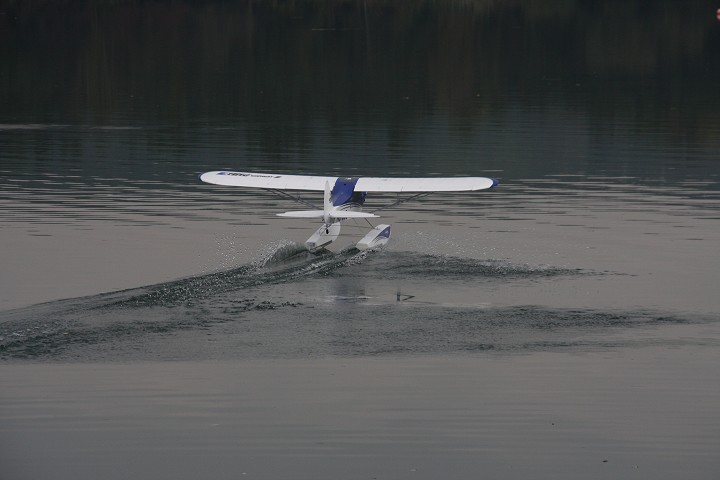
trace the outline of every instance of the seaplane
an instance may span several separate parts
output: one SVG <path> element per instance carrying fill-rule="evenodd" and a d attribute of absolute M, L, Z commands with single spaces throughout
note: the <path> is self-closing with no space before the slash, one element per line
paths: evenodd
<path fill-rule="evenodd" d="M 305 243 L 305 247 L 313 254 L 325 249 L 340 236 L 342 221 L 364 219 L 372 228 L 355 246 L 360 250 L 375 250 L 387 244 L 390 239 L 391 226 L 387 224 L 380 224 L 373 226 L 369 219 L 380 217 L 375 213 L 435 192 L 456 192 L 486 190 L 496 186 L 500 183 L 495 179 L 483 177 L 419 177 L 411 178 L 389 177 L 336 177 L 226 171 L 213 171 L 200 174 L 200 181 L 215 185 L 263 189 L 305 205 L 313 209 L 286 212 L 277 214 L 279 217 L 321 219 L 322 224 Z M 397 200 L 369 211 L 362 211 L 368 193 L 395 193 L 399 195 Z M 307 191 L 324 192 L 322 208 L 290 192 Z"/>

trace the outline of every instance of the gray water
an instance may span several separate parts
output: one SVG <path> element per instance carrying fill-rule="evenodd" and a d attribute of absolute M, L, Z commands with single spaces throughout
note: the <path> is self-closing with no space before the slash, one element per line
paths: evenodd
<path fill-rule="evenodd" d="M 720 56 L 720 24 L 708 2 L 373 2 L 35 2 L 0 5 L 0 382 L 0 478 L 74 478 L 717 478 L 720 473 L 720 352 L 720 187 Z M 301 247 L 316 225 L 274 216 L 301 206 L 268 193 L 201 184 L 198 174 L 217 169 L 346 176 L 491 176 L 502 181 L 493 191 L 429 196 L 381 213 L 394 230 L 391 242 L 380 252 L 361 252 L 352 247 L 370 226 L 349 223 L 331 251 L 312 256 Z M 395 200 L 392 196 L 368 196 L 371 207 Z"/>

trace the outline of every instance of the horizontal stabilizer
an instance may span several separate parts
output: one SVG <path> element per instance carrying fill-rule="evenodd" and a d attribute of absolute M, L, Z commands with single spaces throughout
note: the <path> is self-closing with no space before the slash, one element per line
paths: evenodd
<path fill-rule="evenodd" d="M 356 211 L 347 211 L 339 210 L 330 212 L 330 217 L 335 218 L 375 218 L 379 216 L 371 213 Z"/>
<path fill-rule="evenodd" d="M 374 218 L 379 216 L 377 215 L 366 212 L 337 210 L 329 212 L 329 217 L 337 219 L 362 218 Z M 278 216 L 292 218 L 323 218 L 326 213 L 322 210 L 311 210 L 307 211 L 292 211 L 276 214 Z"/>
<path fill-rule="evenodd" d="M 277 216 L 295 218 L 323 218 L 324 214 L 324 210 L 311 210 L 307 211 L 293 211 L 276 214 Z"/>

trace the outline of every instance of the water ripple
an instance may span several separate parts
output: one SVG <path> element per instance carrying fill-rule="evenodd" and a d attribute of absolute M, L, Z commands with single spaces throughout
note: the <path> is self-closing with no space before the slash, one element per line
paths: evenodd
<path fill-rule="evenodd" d="M 578 270 L 517 265 L 496 261 L 386 251 L 370 254 L 350 248 L 337 254 L 311 255 L 300 245 L 288 241 L 268 248 L 255 262 L 237 268 L 135 289 L 49 303 L 5 313 L 0 325 L 0 359 L 74 359 L 205 358 L 220 347 L 224 356 L 252 358 L 420 354 L 488 351 L 501 352 L 525 352 L 541 350 L 606 348 L 680 341 L 696 343 L 697 339 L 659 340 L 647 332 L 659 327 L 713 321 L 709 319 L 651 311 L 621 311 L 553 308 L 536 306 L 450 305 L 411 301 L 381 301 L 360 295 L 351 301 L 324 302 L 307 295 L 296 297 L 282 293 L 291 283 L 295 289 L 311 280 L 352 276 L 403 278 L 429 276 L 436 279 L 457 277 L 488 278 L 498 281 L 594 274 Z"/>

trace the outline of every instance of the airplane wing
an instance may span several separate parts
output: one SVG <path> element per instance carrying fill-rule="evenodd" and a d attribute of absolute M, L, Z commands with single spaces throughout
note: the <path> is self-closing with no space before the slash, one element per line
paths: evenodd
<path fill-rule="evenodd" d="M 269 189 L 276 190 L 301 190 L 324 191 L 326 182 L 333 186 L 338 177 L 330 177 L 276 174 L 224 171 L 214 171 L 201 174 L 200 179 L 204 182 L 219 185 Z"/>
<path fill-rule="evenodd" d="M 497 181 L 489 178 L 481 177 L 427 177 L 423 178 L 375 177 L 360 177 L 355 187 L 355 191 L 370 192 L 397 192 L 410 193 L 433 192 L 470 191 L 488 189 L 498 185 Z"/>
<path fill-rule="evenodd" d="M 434 192 L 472 191 L 492 188 L 499 183 L 494 179 L 482 177 L 436 177 L 414 178 L 388 177 L 360 177 L 357 181 L 354 190 L 361 192 L 396 192 L 411 193 Z M 270 189 L 275 190 L 299 190 L 324 191 L 326 182 L 333 186 L 338 177 L 273 174 L 226 171 L 214 171 L 202 174 L 200 178 L 203 182 L 220 185 Z"/>

